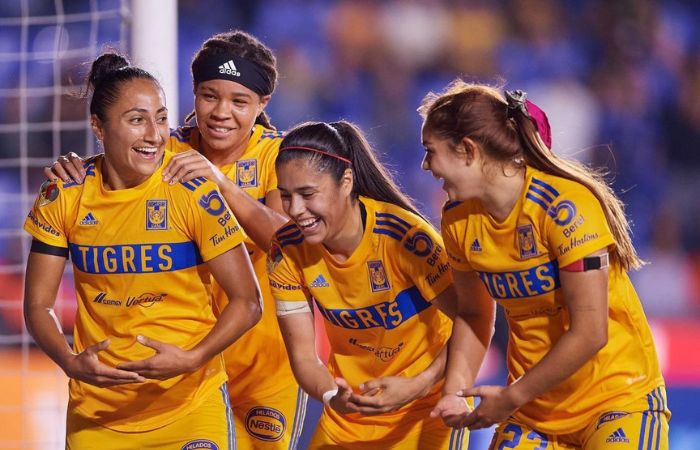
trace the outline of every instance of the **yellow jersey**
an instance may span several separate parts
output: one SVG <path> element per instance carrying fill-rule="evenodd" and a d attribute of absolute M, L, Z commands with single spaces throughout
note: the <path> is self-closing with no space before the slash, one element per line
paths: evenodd
<path fill-rule="evenodd" d="M 527 167 L 523 192 L 507 218 L 501 223 L 494 220 L 477 200 L 449 203 L 443 208 L 442 233 L 451 264 L 456 270 L 477 272 L 491 295 L 505 310 L 509 329 L 509 342 L 507 358 L 509 384 L 519 378 L 544 356 L 568 329 L 569 320 L 559 280 L 559 267 L 564 267 L 596 251 L 614 246 L 615 242 L 598 199 L 584 185 Z M 541 432 L 557 434 L 577 431 L 594 420 L 601 414 L 640 398 L 664 383 L 650 329 L 636 293 L 627 275 L 618 262 L 611 258 L 608 285 L 608 344 L 570 377 L 513 413 L 516 419 Z"/>
<path fill-rule="evenodd" d="M 295 383 L 284 344 L 276 317 L 276 308 L 269 289 L 269 283 L 265 266 L 266 254 L 253 243 L 250 239 L 246 238 L 246 244 L 261 290 L 264 307 L 261 320 L 223 353 L 228 375 L 231 380 L 230 386 L 232 403 L 236 404 L 248 402 L 278 391 L 290 383 Z M 247 146 L 239 160 L 234 163 L 219 168 L 223 174 L 233 181 L 253 198 L 264 204 L 267 193 L 277 189 L 277 179 L 274 164 L 284 133 L 255 125 Z M 192 149 L 201 150 L 201 136 L 197 127 L 181 127 L 172 131 L 167 149 L 177 153 Z M 214 283 L 214 297 L 219 310 L 225 306 L 228 300 L 218 284 Z"/>
<path fill-rule="evenodd" d="M 439 234 L 423 219 L 397 206 L 365 197 L 359 198 L 366 211 L 365 231 L 358 247 L 346 261 L 340 263 L 321 245 L 310 245 L 306 243 L 300 229 L 293 223 L 282 227 L 277 233 L 268 257 L 272 293 L 277 301 L 314 301 L 324 319 L 325 328 L 330 344 L 328 368 L 334 377 L 343 377 L 355 391 L 361 383 L 383 376 L 416 376 L 430 365 L 446 343 L 451 332 L 451 321 L 430 303 L 452 283 L 452 276 Z M 388 436 L 394 427 L 425 419 L 439 398 L 440 383 L 431 390 L 429 395 L 391 413 L 371 417 L 354 414 L 342 416 L 330 408 L 325 408 L 320 425 L 339 442 L 352 442 L 381 439 Z"/>
<path fill-rule="evenodd" d="M 105 190 L 102 179 L 103 155 L 99 155 L 86 167 L 87 175 L 83 184 L 57 182 L 47 183 L 28 216 L 24 228 L 37 240 L 56 247 L 68 248 L 73 267 L 78 308 L 74 329 L 74 352 L 81 352 L 87 347 L 106 339 L 111 339 L 111 345 L 98 356 L 108 366 L 151 357 L 155 350 L 136 343 L 139 334 L 186 349 L 192 348 L 210 332 L 216 321 L 212 308 L 211 277 L 205 262 L 243 243 L 243 233 L 214 184 L 202 178 L 172 185 L 163 182 L 161 173 L 171 154 L 166 152 L 162 165 L 149 179 L 134 188 L 118 190 Z M 144 383 L 101 388 L 73 379 L 69 383 L 70 404 L 81 415 L 111 429 L 131 432 L 152 430 L 177 420 L 196 408 L 226 381 L 222 357 L 217 356 L 196 371 L 162 381 L 149 379 Z"/>

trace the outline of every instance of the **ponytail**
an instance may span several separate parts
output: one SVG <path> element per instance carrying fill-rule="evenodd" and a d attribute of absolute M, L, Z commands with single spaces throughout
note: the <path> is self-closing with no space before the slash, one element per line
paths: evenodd
<path fill-rule="evenodd" d="M 506 92 L 506 102 L 496 89 L 483 85 L 466 83 L 461 80 L 455 80 L 440 94 L 429 93 L 424 99 L 418 111 L 424 119 L 424 128 L 444 139 L 449 139 L 455 146 L 466 136 L 481 145 L 488 156 L 493 160 L 520 165 L 525 164 L 546 173 L 577 182 L 589 189 L 600 203 L 616 243 L 613 255 L 625 270 L 637 269 L 645 264 L 638 255 L 632 243 L 629 223 L 624 213 L 624 205 L 605 181 L 603 172 L 592 169 L 575 160 L 562 158 L 550 151 L 551 140 L 548 123 L 543 112 L 526 100 L 526 94 L 520 91 Z"/>

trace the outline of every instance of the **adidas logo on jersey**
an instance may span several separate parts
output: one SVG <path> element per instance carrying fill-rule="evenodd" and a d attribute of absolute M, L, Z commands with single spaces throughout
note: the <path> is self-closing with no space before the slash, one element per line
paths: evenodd
<path fill-rule="evenodd" d="M 323 276 L 321 273 L 315 280 L 310 283 L 310 287 L 315 288 L 329 287 L 330 285 L 329 284 Z"/>
<path fill-rule="evenodd" d="M 234 76 L 239 77 L 240 73 L 237 69 L 233 61 L 234 60 L 229 60 L 229 61 L 219 66 L 219 72 L 223 74 L 233 75 Z"/>
<path fill-rule="evenodd" d="M 99 223 L 95 217 L 92 212 L 88 212 L 85 217 L 81 220 L 80 225 L 96 225 Z"/>
<path fill-rule="evenodd" d="M 482 250 L 482 249 L 478 240 L 479 239 L 475 239 L 471 245 L 470 247 L 470 251 L 473 252 L 481 252 Z"/>
<path fill-rule="evenodd" d="M 606 443 L 629 443 L 629 440 L 625 434 L 622 428 L 618 428 L 617 430 L 612 433 L 611 434 L 606 440 Z"/>

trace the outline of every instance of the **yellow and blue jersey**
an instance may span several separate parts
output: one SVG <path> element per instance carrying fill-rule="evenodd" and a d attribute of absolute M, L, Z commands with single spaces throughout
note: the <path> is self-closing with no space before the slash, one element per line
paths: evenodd
<path fill-rule="evenodd" d="M 130 189 L 108 190 L 104 188 L 102 174 L 103 154 L 94 158 L 86 168 L 87 175 L 83 184 L 56 182 L 48 183 L 35 203 L 24 226 L 34 238 L 49 245 L 68 249 L 73 268 L 78 306 L 74 330 L 74 351 L 78 352 L 105 339 L 110 339 L 110 346 L 100 353 L 100 359 L 109 366 L 152 357 L 154 350 L 136 343 L 139 334 L 186 349 L 192 348 L 208 334 L 216 322 L 212 307 L 211 276 L 204 263 L 243 243 L 243 233 L 214 184 L 202 178 L 172 185 L 163 182 L 161 172 L 171 155 L 166 152 L 162 167 L 140 185 Z M 177 376 L 163 381 L 149 380 L 143 383 L 101 388 L 74 379 L 70 380 L 70 400 L 77 413 L 108 428 L 131 432 L 152 430 L 185 416 L 227 381 L 222 360 L 219 355 L 194 372 Z"/>
<path fill-rule="evenodd" d="M 596 197 L 583 185 L 527 167 L 523 191 L 509 216 L 502 222 L 495 221 L 477 200 L 446 204 L 443 212 L 442 233 L 453 268 L 464 271 L 476 271 L 491 295 L 505 309 L 509 330 L 509 342 L 507 358 L 509 384 L 519 378 L 543 357 L 568 329 L 569 320 L 559 278 L 559 268 L 566 266 L 598 250 L 615 247 L 615 242 L 600 204 Z M 627 274 L 612 257 L 608 283 L 608 344 L 569 378 L 521 408 L 513 415 L 515 419 L 539 431 L 556 434 L 576 431 L 605 412 L 645 396 L 654 389 L 664 384 L 650 330 L 640 302 Z"/>
<path fill-rule="evenodd" d="M 290 383 L 295 383 L 275 314 L 276 308 L 269 289 L 269 283 L 265 266 L 266 254 L 253 243 L 250 239 L 246 237 L 246 244 L 261 290 L 264 307 L 263 316 L 256 325 L 224 352 L 224 357 L 229 377 L 233 380 L 230 384 L 231 397 L 234 404 L 243 403 L 256 400 L 265 395 L 274 393 Z M 274 164 L 283 135 L 280 131 L 268 129 L 260 125 L 255 125 L 247 146 L 240 158 L 233 163 L 219 168 L 223 174 L 233 181 L 253 198 L 264 204 L 267 193 L 277 189 L 277 179 Z M 186 126 L 173 130 L 167 146 L 168 150 L 178 153 L 192 149 L 201 150 L 201 135 L 197 127 Z M 215 301 L 219 309 L 226 305 L 227 299 L 220 287 L 215 283 L 214 291 Z"/>
<path fill-rule="evenodd" d="M 432 362 L 448 340 L 452 323 L 431 302 L 451 284 L 452 279 L 448 261 L 439 234 L 423 219 L 397 206 L 364 197 L 359 198 L 366 211 L 365 231 L 359 246 L 346 261 L 339 262 L 321 245 L 308 245 L 297 225 L 290 223 L 279 230 L 268 257 L 272 294 L 278 302 L 314 301 L 324 319 L 325 329 L 330 343 L 329 370 L 333 376 L 345 378 L 355 391 L 360 384 L 371 379 L 391 375 L 412 377 L 424 371 Z M 434 387 L 429 395 L 391 413 L 370 417 L 353 414 L 343 416 L 326 407 L 319 425 L 340 442 L 352 442 L 386 438 L 395 427 L 425 419 L 439 398 L 439 385 Z"/>

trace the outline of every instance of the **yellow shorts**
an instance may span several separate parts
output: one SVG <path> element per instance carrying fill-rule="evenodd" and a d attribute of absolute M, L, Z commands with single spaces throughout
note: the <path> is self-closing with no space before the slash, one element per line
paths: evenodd
<path fill-rule="evenodd" d="M 659 387 L 646 396 L 642 404 L 646 402 L 647 408 L 630 408 L 607 412 L 599 416 L 597 420 L 579 432 L 568 434 L 555 435 L 541 433 L 511 419 L 501 424 L 497 428 L 489 450 L 517 449 L 522 450 L 599 450 L 603 449 L 618 450 L 632 449 L 637 450 L 668 450 L 669 446 L 668 437 L 670 413 L 667 407 L 664 387 Z M 630 406 L 640 405 L 641 400 Z"/>
<path fill-rule="evenodd" d="M 408 429 L 405 425 L 397 426 L 397 431 L 405 429 L 405 433 L 392 431 L 392 435 L 401 436 L 394 439 L 387 439 L 357 442 L 351 442 L 337 443 L 323 426 L 318 426 L 309 445 L 307 450 L 338 450 L 342 449 L 353 450 L 468 450 L 469 431 L 465 429 L 453 429 L 445 426 L 439 418 L 435 419 L 425 418 Z"/>
<path fill-rule="evenodd" d="M 127 449 L 154 450 L 158 449 L 169 450 L 235 450 L 234 438 L 233 416 L 230 408 L 226 386 L 222 385 L 220 389 L 216 391 L 205 400 L 202 405 L 184 417 L 163 427 L 144 432 L 121 432 L 104 427 L 81 416 L 69 409 L 67 415 L 66 450 L 122 450 Z"/>
<path fill-rule="evenodd" d="M 291 450 L 296 449 L 301 433 L 306 411 L 307 401 L 307 394 L 294 383 L 281 391 L 264 398 L 256 399 L 256 402 L 241 403 L 233 406 L 237 450 Z"/>

